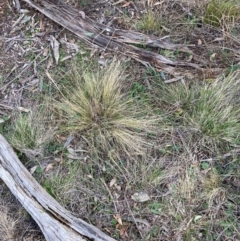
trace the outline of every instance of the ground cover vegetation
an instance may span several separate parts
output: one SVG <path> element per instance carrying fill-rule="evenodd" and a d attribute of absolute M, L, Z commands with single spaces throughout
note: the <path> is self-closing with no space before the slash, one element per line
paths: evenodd
<path fill-rule="evenodd" d="M 240 14 L 238 1 L 213 0 L 199 1 L 147 1 L 147 3 L 122 1 L 105 3 L 71 0 L 71 4 L 81 8 L 85 14 L 97 21 L 119 28 L 132 29 L 161 37 L 170 36 L 172 42 L 189 45 L 195 54 L 169 50 L 156 50 L 172 60 L 182 59 L 194 62 L 197 53 L 202 65 L 206 64 L 210 71 L 203 75 L 196 70 L 184 67 L 189 77 L 177 79 L 151 66 L 142 66 L 127 56 L 94 49 L 84 44 L 73 35 L 32 10 L 14 16 L 14 10 L 10 3 L 0 5 L 3 12 L 2 23 L 0 64 L 2 68 L 0 75 L 0 131 L 14 148 L 20 159 L 36 179 L 58 202 L 75 215 L 93 224 L 117 240 L 181 240 L 185 241 L 206 240 L 240 240 L 239 198 L 240 190 L 240 56 Z M 4 183 L 0 183 L 0 237 L 6 240 L 44 240 L 36 224 L 14 199 L 5 187 Z M 59 58 L 56 65 L 56 54 L 49 46 L 53 35 L 60 43 Z M 210 73 L 212 68 L 220 70 L 217 76 Z M 28 5 L 23 5 L 23 9 L 28 9 Z"/>

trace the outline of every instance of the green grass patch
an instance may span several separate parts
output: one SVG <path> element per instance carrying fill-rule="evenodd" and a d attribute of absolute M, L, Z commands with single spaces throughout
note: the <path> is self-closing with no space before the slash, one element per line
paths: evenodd
<path fill-rule="evenodd" d="M 224 25 L 233 23 L 235 21 L 240 18 L 240 6 L 239 1 L 235 0 L 213 0 L 208 3 L 204 16 L 204 22 L 213 26 L 218 27 Z"/>
<path fill-rule="evenodd" d="M 162 26 L 161 20 L 157 14 L 150 10 L 143 15 L 142 19 L 137 21 L 136 25 L 136 29 L 142 31 L 144 31 L 148 33 L 159 33 L 161 30 L 161 24 Z"/>
<path fill-rule="evenodd" d="M 239 138 L 240 126 L 239 118 L 240 116 L 239 99 L 240 83 L 239 72 L 234 72 L 226 77 L 217 79 L 214 83 L 210 84 L 204 82 L 202 83 L 197 82 L 190 84 L 178 83 L 174 85 L 169 85 L 159 84 L 159 87 L 156 92 L 160 94 L 158 96 L 161 108 L 165 108 L 168 113 L 169 119 L 174 126 L 178 128 L 181 127 L 190 133 L 196 136 L 199 142 L 203 145 L 211 145 L 228 143 L 235 144 Z"/>

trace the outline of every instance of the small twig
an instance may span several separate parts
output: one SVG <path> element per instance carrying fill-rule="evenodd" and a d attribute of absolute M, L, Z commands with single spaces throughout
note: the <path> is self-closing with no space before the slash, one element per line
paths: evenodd
<path fill-rule="evenodd" d="M 0 104 L 1 108 L 13 110 L 13 107 L 4 105 L 5 104 Z"/>
<path fill-rule="evenodd" d="M 142 233 L 138 227 L 137 223 L 138 221 L 134 216 L 131 209 L 129 205 L 129 203 L 126 197 L 126 195 L 124 192 L 124 198 L 129 210 L 130 214 L 131 215 L 134 222 L 136 226 L 136 228 L 137 228 L 140 235 L 143 240 L 143 236 Z"/>
<path fill-rule="evenodd" d="M 17 67 L 17 65 L 15 65 L 8 74 L 3 81 L 3 84 L 8 78 Z M 0 88 L 0 90 L 1 90 L 1 89 Z"/>
<path fill-rule="evenodd" d="M 240 148 L 236 149 L 235 149 L 230 152 L 223 155 L 211 158 L 205 159 L 200 160 L 200 162 L 210 162 L 217 161 L 222 159 L 226 159 L 228 157 L 236 155 L 240 155 Z"/>
<path fill-rule="evenodd" d="M 114 198 L 110 190 L 105 182 L 101 177 L 100 179 L 101 181 L 107 190 L 109 194 L 109 195 L 113 201 L 115 212 L 115 214 L 118 214 L 119 213 L 116 205 L 115 202 Z"/>
<path fill-rule="evenodd" d="M 138 14 L 139 12 L 139 10 L 136 5 L 132 0 L 131 2 L 130 2 L 133 7 Z"/>
<path fill-rule="evenodd" d="M 20 23 L 23 18 L 24 18 L 25 14 L 21 14 L 20 16 L 12 26 L 12 28 L 13 28 Z"/>
<path fill-rule="evenodd" d="M 47 76 L 52 82 L 54 84 L 56 88 L 62 96 L 65 100 L 66 98 L 59 88 L 54 79 L 53 79 L 48 71 L 46 71 L 46 74 Z"/>

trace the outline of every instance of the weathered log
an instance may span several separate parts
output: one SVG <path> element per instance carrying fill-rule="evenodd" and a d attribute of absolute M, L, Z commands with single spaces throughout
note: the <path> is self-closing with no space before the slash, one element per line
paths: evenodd
<path fill-rule="evenodd" d="M 209 66 L 201 57 L 197 55 L 184 44 L 175 44 L 170 42 L 166 36 L 160 37 L 146 35 L 135 31 L 118 29 L 98 23 L 86 16 L 80 11 L 67 4 L 62 0 L 19 0 L 27 3 L 32 7 L 40 12 L 50 19 L 67 29 L 91 46 L 104 50 L 108 50 L 123 54 L 134 59 L 143 64 L 154 68 L 158 71 L 162 71 L 174 76 L 178 79 L 181 79 L 182 77 L 193 78 L 197 76 L 201 78 L 215 78 L 221 74 L 223 70 L 222 68 L 212 68 L 210 62 Z M 138 46 L 145 46 L 154 49 L 161 49 L 176 50 L 190 54 L 195 63 L 188 61 L 174 61 L 154 51 Z"/>
<path fill-rule="evenodd" d="M 85 241 L 90 239 L 97 241 L 117 241 L 107 235 L 94 226 L 85 222 L 81 219 L 77 218 L 70 214 L 70 212 L 63 208 L 53 197 L 48 194 L 32 176 L 20 161 L 15 153 L 4 137 L 0 133 L 0 178 L 3 180 L 10 190 L 40 227 L 47 241 Z"/>
<path fill-rule="evenodd" d="M 67 29 L 92 46 L 97 48 L 106 49 L 126 55 L 146 65 L 148 65 L 175 76 L 186 75 L 184 71 L 180 71 L 175 67 L 184 66 L 202 71 L 201 67 L 197 64 L 189 62 L 179 61 L 174 61 L 166 57 L 155 52 L 146 50 L 146 49 L 137 47 L 136 45 L 146 46 L 146 47 L 167 49 L 172 50 L 176 50 L 184 52 L 192 53 L 192 51 L 182 44 L 174 44 L 167 40 L 167 38 L 158 38 L 153 36 L 149 36 L 135 31 L 117 29 L 103 25 L 104 24 L 97 23 L 88 17 L 83 15 L 76 9 L 60 0 L 21 0 L 26 3 L 60 25 Z M 187 75 L 190 75 L 189 71 Z"/>

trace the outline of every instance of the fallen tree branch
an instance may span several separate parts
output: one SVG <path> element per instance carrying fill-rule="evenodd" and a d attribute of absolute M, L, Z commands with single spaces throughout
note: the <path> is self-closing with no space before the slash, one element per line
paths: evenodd
<path fill-rule="evenodd" d="M 159 38 L 152 36 L 150 37 L 147 35 L 133 31 L 115 29 L 96 22 L 85 16 L 77 10 L 60 0 L 22 0 L 49 18 L 70 31 L 89 44 L 94 47 L 111 50 L 115 52 L 119 52 L 128 56 L 146 65 L 150 65 L 160 70 L 175 76 L 184 75 L 191 75 L 191 73 L 177 70 L 176 67 L 183 66 L 192 68 L 202 72 L 201 67 L 197 64 L 189 62 L 179 61 L 173 61 L 170 59 L 157 53 L 132 45 L 132 44 L 155 48 L 159 48 L 173 50 L 177 50 L 191 54 L 193 52 L 188 47 L 183 45 L 170 43 L 166 38 Z"/>
<path fill-rule="evenodd" d="M 87 223 L 81 219 L 75 217 L 66 210 L 51 196 L 40 186 L 20 161 L 15 153 L 4 137 L 0 133 L 0 177 L 19 201 L 40 227 L 47 241 L 85 241 L 90 239 L 96 241 L 117 241 L 105 234 L 93 225 Z"/>

